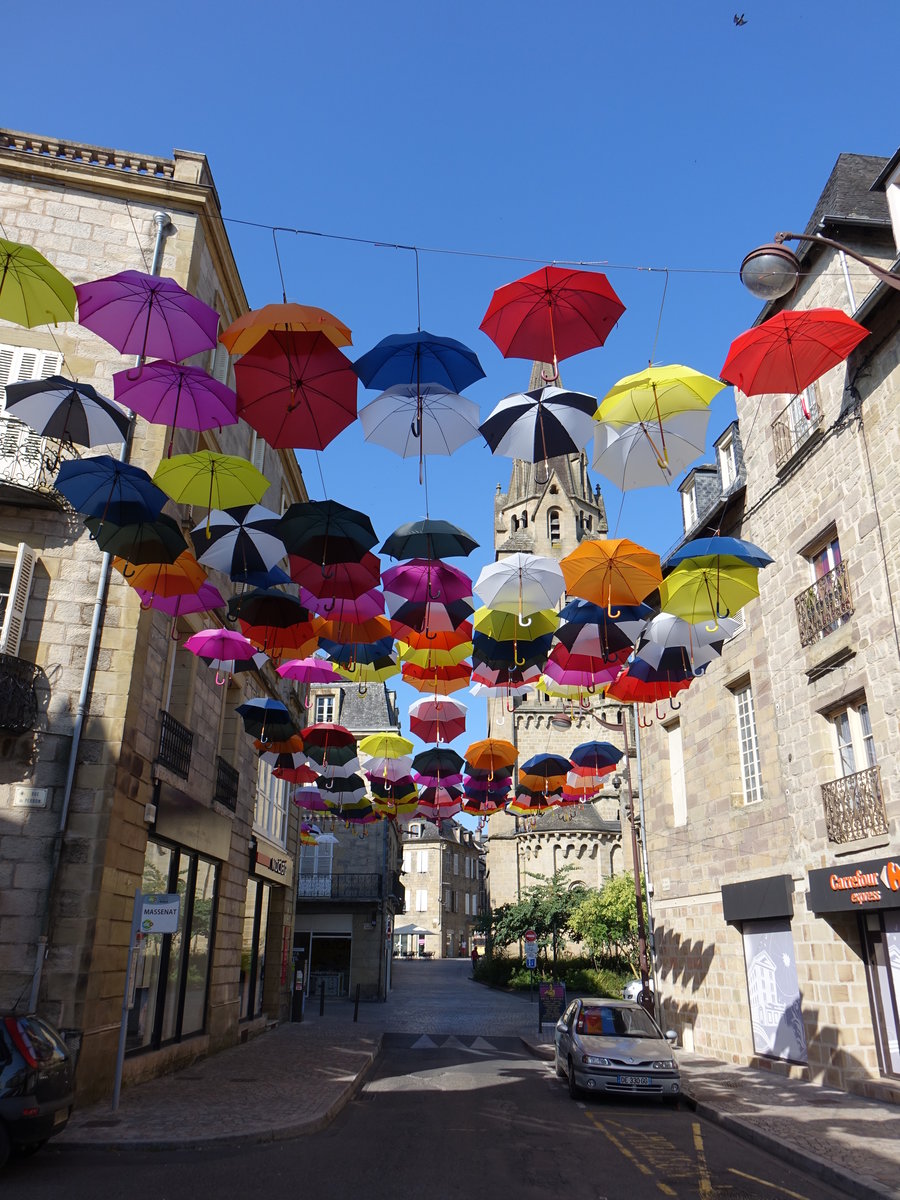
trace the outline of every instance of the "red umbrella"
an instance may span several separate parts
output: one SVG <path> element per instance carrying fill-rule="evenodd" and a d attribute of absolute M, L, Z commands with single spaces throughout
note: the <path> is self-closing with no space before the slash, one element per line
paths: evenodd
<path fill-rule="evenodd" d="M 760 325 L 741 334 L 732 343 L 720 374 L 722 379 L 739 387 L 746 396 L 772 393 L 799 394 L 828 370 L 845 360 L 856 347 L 870 332 L 838 309 L 818 309 L 782 311 Z"/>
<path fill-rule="evenodd" d="M 356 419 L 358 379 L 350 362 L 324 333 L 299 333 L 270 330 L 235 365 L 238 414 L 275 448 L 323 449 L 347 426 Z"/>
<path fill-rule="evenodd" d="M 555 372 L 558 361 L 602 344 L 626 308 L 603 273 L 552 266 L 547 266 L 496 290 L 480 327 L 496 343 L 504 357 L 519 357 L 553 363 Z"/>
<path fill-rule="evenodd" d="M 348 599 L 360 596 L 365 592 L 377 587 L 380 580 L 380 561 L 375 555 L 366 552 L 358 562 L 338 562 L 324 566 L 320 563 L 294 554 L 289 555 L 289 574 L 294 581 L 317 597 L 334 597 L 340 599 Z"/>

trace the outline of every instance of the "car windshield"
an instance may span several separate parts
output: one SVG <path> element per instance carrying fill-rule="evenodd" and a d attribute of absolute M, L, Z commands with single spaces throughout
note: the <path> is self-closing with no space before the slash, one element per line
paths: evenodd
<path fill-rule="evenodd" d="M 643 1009 L 611 1006 L 604 1006 L 583 1007 L 577 1022 L 577 1032 L 589 1036 L 610 1036 L 644 1038 L 658 1038 L 662 1036 L 654 1021 Z"/>

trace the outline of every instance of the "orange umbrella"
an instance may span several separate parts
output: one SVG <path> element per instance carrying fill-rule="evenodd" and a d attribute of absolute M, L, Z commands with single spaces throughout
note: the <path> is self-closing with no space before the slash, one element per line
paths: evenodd
<path fill-rule="evenodd" d="M 533 792 L 544 793 L 549 793 L 560 790 L 566 785 L 566 774 L 545 777 L 533 774 L 519 773 L 517 787 L 527 789 Z"/>
<path fill-rule="evenodd" d="M 234 322 L 219 335 L 219 340 L 233 355 L 242 354 L 253 347 L 270 330 L 294 332 L 321 332 L 337 347 L 350 346 L 352 342 L 350 329 L 332 314 L 318 307 L 293 303 L 276 303 L 248 312 Z"/>
<path fill-rule="evenodd" d="M 472 635 L 472 622 L 466 621 L 454 629 L 440 632 L 420 631 L 410 628 L 401 636 L 401 640 L 413 650 L 450 650 L 466 642 L 470 642 Z"/>
<path fill-rule="evenodd" d="M 333 642 L 347 643 L 370 644 L 393 636 L 389 620 L 382 616 L 375 616 L 363 622 L 335 621 L 317 618 L 314 622 L 317 636 Z"/>
<path fill-rule="evenodd" d="M 571 595 L 583 598 L 610 610 L 615 605 L 636 605 L 657 588 L 662 580 L 660 560 L 658 555 L 626 538 L 584 541 L 571 553 L 560 560 L 567 592 Z"/>
<path fill-rule="evenodd" d="M 427 668 L 408 663 L 404 664 L 401 671 L 402 679 L 418 691 L 431 694 L 448 695 L 469 685 L 471 677 L 471 664 L 465 662 L 455 665 Z"/>
<path fill-rule="evenodd" d="M 305 746 L 302 737 L 299 733 L 293 735 L 289 738 L 279 741 L 271 741 L 263 742 L 259 740 L 254 740 L 254 747 L 260 752 L 279 754 L 283 753 L 290 754 L 302 752 Z"/>
<path fill-rule="evenodd" d="M 128 584 L 162 598 L 196 593 L 207 580 L 207 575 L 192 553 L 186 550 L 172 564 L 154 563 L 134 566 L 121 557 L 113 557 L 113 566 L 122 573 Z"/>
<path fill-rule="evenodd" d="M 511 767 L 516 761 L 518 757 L 518 749 L 508 741 L 501 739 L 488 738 L 472 743 L 466 751 L 464 757 L 468 765 L 474 769 L 494 771 Z"/>

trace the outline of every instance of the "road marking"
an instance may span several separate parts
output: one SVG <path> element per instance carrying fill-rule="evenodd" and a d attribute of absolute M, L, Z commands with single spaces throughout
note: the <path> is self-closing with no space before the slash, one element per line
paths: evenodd
<path fill-rule="evenodd" d="M 779 1185 L 743 1172 L 734 1168 L 729 1168 L 729 1172 L 739 1177 L 779 1192 L 795 1200 L 809 1200 L 809 1198 Z"/>
<path fill-rule="evenodd" d="M 700 1126 L 696 1121 L 692 1125 L 694 1146 L 697 1158 L 699 1186 L 699 1195 L 702 1200 L 711 1197 L 713 1193 L 711 1181 L 707 1164 Z"/>
<path fill-rule="evenodd" d="M 437 1045 L 428 1035 L 424 1035 L 411 1046 L 411 1049 L 436 1049 Z"/>
<path fill-rule="evenodd" d="M 653 1172 L 647 1165 L 640 1161 L 630 1149 L 610 1130 L 605 1127 L 593 1114 L 589 1114 L 591 1120 L 595 1127 L 612 1143 L 614 1147 L 642 1173 L 653 1178 Z M 673 1196 L 677 1194 L 673 1189 L 658 1179 L 654 1179 L 657 1188 L 666 1195 Z"/>

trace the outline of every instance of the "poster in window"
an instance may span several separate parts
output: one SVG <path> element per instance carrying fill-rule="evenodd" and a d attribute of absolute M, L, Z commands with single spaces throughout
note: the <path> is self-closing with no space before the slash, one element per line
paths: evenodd
<path fill-rule="evenodd" d="M 790 923 L 783 918 L 769 921 L 743 922 L 743 940 L 754 1046 L 756 1054 L 799 1063 L 807 1063 L 807 1050 Z"/>

